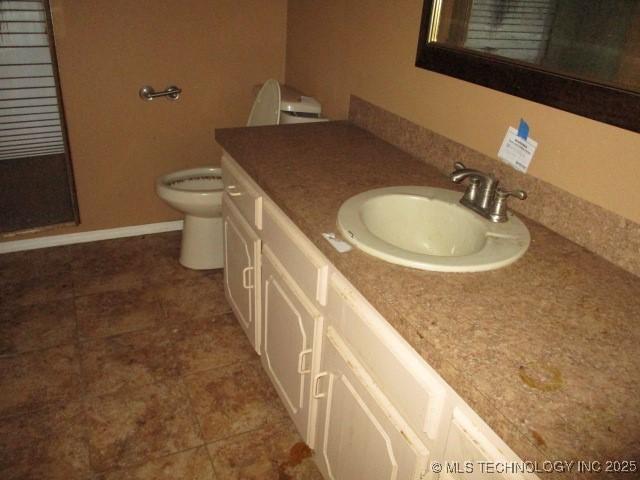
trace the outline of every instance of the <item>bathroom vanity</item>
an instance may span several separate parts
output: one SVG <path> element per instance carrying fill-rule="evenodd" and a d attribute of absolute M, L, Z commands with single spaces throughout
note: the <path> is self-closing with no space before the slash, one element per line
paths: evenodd
<path fill-rule="evenodd" d="M 321 235 L 336 231 L 336 216 L 341 204 L 355 193 L 392 185 L 426 185 L 454 189 L 440 173 L 364 131 L 343 121 L 324 124 L 218 130 L 215 137 L 225 150 L 222 160 L 225 287 L 227 298 L 302 437 L 315 452 L 315 460 L 326 479 L 532 478 L 548 469 L 568 478 L 577 474 L 577 467 L 550 466 L 543 461 L 634 461 L 627 454 L 639 451 L 624 446 L 639 444 L 640 379 L 637 356 L 631 355 L 639 336 L 625 319 L 640 318 L 640 280 L 533 222 L 527 222 L 533 240 L 530 250 L 517 263 L 500 270 L 478 273 L 443 273 L 415 270 L 387 263 L 355 249 L 339 254 Z M 625 377 L 609 374 L 624 369 Z"/>

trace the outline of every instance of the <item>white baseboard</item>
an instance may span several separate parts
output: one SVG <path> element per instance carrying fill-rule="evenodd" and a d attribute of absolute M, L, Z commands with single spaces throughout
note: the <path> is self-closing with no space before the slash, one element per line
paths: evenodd
<path fill-rule="evenodd" d="M 47 236 L 29 239 L 0 242 L 0 254 L 13 252 L 30 250 L 58 246 L 89 242 L 157 233 L 182 230 L 183 226 L 183 220 L 165 222 L 108 229 L 90 231 L 77 233 Z"/>

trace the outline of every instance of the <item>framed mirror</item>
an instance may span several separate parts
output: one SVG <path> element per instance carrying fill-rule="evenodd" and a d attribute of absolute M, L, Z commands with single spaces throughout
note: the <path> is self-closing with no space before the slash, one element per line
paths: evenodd
<path fill-rule="evenodd" d="M 424 0 L 416 63 L 417 66 L 640 133 L 640 0 L 501 0 Z"/>

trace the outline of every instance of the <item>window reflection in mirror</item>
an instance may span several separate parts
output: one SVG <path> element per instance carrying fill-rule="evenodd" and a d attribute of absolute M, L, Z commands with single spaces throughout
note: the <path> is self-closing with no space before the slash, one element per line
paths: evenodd
<path fill-rule="evenodd" d="M 582 79 L 634 91 L 640 91 L 640 0 L 443 0 L 435 2 L 429 39 L 447 46 L 467 49 L 534 65 L 547 70 Z"/>

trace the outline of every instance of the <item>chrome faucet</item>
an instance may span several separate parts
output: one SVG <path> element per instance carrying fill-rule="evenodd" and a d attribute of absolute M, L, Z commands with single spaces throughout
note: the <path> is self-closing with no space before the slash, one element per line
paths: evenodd
<path fill-rule="evenodd" d="M 451 180 L 455 183 L 461 183 L 465 178 L 469 178 L 469 185 L 460 201 L 460 203 L 493 222 L 500 223 L 507 221 L 507 197 L 513 196 L 522 200 L 527 199 L 527 193 L 521 190 L 511 191 L 506 191 L 499 187 L 499 182 L 493 175 L 476 170 L 466 168 L 460 161 L 454 164 L 455 169 L 450 175 Z"/>

